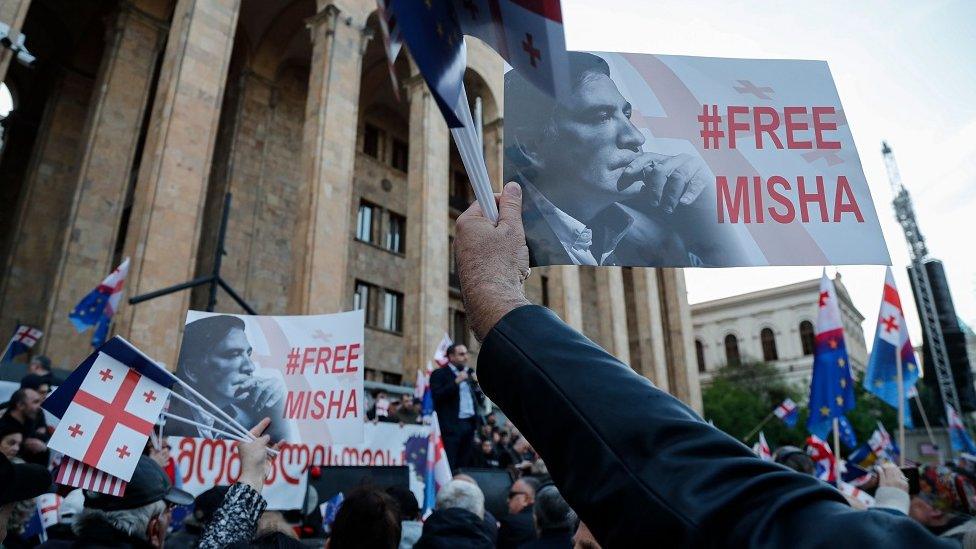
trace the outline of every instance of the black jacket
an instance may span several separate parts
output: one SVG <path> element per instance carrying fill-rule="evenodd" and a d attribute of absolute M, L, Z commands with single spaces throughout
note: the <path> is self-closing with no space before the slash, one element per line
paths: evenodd
<path fill-rule="evenodd" d="M 704 422 L 695 412 L 642 377 L 558 319 L 550 310 L 536 306 L 523 306 L 507 314 L 489 333 L 478 355 L 479 380 L 487 396 L 503 410 L 543 458 L 558 489 L 605 549 L 653 542 L 659 546 L 791 547 L 917 548 L 922 547 L 959 547 L 932 535 L 911 519 L 881 512 L 852 510 L 837 491 L 816 479 L 758 459 L 745 445 Z"/>
<path fill-rule="evenodd" d="M 456 377 L 448 364 L 431 372 L 430 381 L 431 393 L 438 419 L 440 429 L 444 433 L 455 433 L 461 430 L 458 419 L 460 399 L 460 384 L 454 382 Z M 472 391 L 472 396 L 474 403 L 476 416 L 478 403 L 472 386 L 473 382 L 469 381 L 468 386 Z"/>
<path fill-rule="evenodd" d="M 414 546 L 417 549 L 430 549 L 434 548 L 455 549 L 475 548 L 480 549 L 490 549 L 494 547 L 494 543 L 481 518 L 467 510 L 456 508 L 451 508 L 436 511 L 425 521 L 421 537 Z"/>
<path fill-rule="evenodd" d="M 523 544 L 537 539 L 533 515 L 533 506 L 529 505 L 520 512 L 513 515 L 507 514 L 499 519 L 500 525 L 498 533 L 498 538 L 497 547 L 500 549 L 513 549 L 519 547 Z"/>
<path fill-rule="evenodd" d="M 115 528 L 110 524 L 100 519 L 92 518 L 87 520 L 81 529 L 76 539 L 72 540 L 60 539 L 47 541 L 37 547 L 44 549 L 97 548 L 128 549 L 151 549 L 152 545 L 148 541 L 127 534 Z"/>

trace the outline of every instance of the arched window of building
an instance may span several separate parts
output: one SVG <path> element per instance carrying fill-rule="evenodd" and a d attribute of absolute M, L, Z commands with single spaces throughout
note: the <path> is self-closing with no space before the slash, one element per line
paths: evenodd
<path fill-rule="evenodd" d="M 776 345 L 775 336 L 773 330 L 767 327 L 761 330 L 760 336 L 762 347 L 764 361 L 769 362 L 778 360 L 778 355 Z"/>
<path fill-rule="evenodd" d="M 738 342 L 736 336 L 732 334 L 728 334 L 724 340 L 725 351 L 726 357 L 726 361 L 729 366 L 741 366 L 741 359 L 738 346 Z"/>
<path fill-rule="evenodd" d="M 703 345 L 700 340 L 696 339 L 695 344 L 696 355 L 699 374 L 705 372 L 706 368 L 705 364 L 704 355 Z"/>
<path fill-rule="evenodd" d="M 799 330 L 803 354 L 806 355 L 811 355 L 814 353 L 815 341 L 814 329 L 812 323 L 809 321 L 803 320 L 799 326 Z"/>

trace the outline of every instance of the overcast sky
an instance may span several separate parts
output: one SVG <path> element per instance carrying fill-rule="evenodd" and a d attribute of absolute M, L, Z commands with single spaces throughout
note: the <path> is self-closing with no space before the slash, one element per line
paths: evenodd
<path fill-rule="evenodd" d="M 891 208 L 892 195 L 880 151 L 882 139 L 888 140 L 896 155 L 904 183 L 912 194 L 919 222 L 932 256 L 944 261 L 958 314 L 971 325 L 976 325 L 976 149 L 976 14 L 976 3 L 971 0 L 945 1 L 792 1 L 562 0 L 568 49 L 753 58 L 819 59 L 828 61 L 855 140 L 889 248 L 914 343 L 920 344 L 920 329 L 905 268 L 909 261 L 906 242 Z M 730 269 L 686 269 L 689 300 L 694 303 L 818 277 L 820 267 L 767 267 Z M 884 276 L 884 266 L 845 266 L 838 268 L 855 304 L 866 318 L 863 326 L 868 345 L 872 344 Z"/>

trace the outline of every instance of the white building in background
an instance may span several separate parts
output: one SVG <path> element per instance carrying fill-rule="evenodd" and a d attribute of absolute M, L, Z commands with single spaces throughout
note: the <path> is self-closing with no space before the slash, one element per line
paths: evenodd
<path fill-rule="evenodd" d="M 806 281 L 691 305 L 691 310 L 698 365 L 702 383 L 709 382 L 716 371 L 727 364 L 741 364 L 764 362 L 775 365 L 790 383 L 808 384 L 812 370 L 815 329 L 818 309 L 817 304 L 820 279 Z M 846 347 L 856 376 L 862 374 L 868 360 L 864 333 L 861 325 L 864 317 L 854 306 L 838 272 L 835 281 L 844 326 Z"/>

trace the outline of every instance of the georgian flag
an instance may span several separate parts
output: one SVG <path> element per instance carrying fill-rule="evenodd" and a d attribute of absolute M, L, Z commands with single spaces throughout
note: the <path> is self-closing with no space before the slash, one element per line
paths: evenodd
<path fill-rule="evenodd" d="M 493 49 L 526 79 L 542 90 L 554 96 L 559 92 L 567 91 L 569 83 L 568 66 L 560 0 L 454 0 L 455 9 L 463 32 L 480 39 Z"/>
<path fill-rule="evenodd" d="M 426 460 L 424 516 L 434 509 L 437 491 L 452 479 L 452 473 L 445 452 L 436 412 L 432 416 L 430 433 L 428 439 L 428 444 Z"/>
<path fill-rule="evenodd" d="M 790 398 L 786 398 L 774 411 L 775 416 L 787 425 L 791 427 L 795 426 L 798 418 L 798 408 L 795 402 Z"/>
<path fill-rule="evenodd" d="M 143 449 L 169 395 L 170 390 L 156 381 L 103 352 L 99 352 L 67 407 L 48 445 L 52 449 L 125 481 L 129 481 Z"/>
<path fill-rule="evenodd" d="M 837 478 L 836 462 L 834 455 L 829 446 L 825 441 L 815 435 L 811 435 L 807 438 L 806 445 L 807 454 L 813 459 L 816 469 L 815 476 L 820 479 L 829 482 L 834 482 Z"/>
<path fill-rule="evenodd" d="M 971 454 L 976 454 L 976 444 L 970 436 L 967 429 L 958 414 L 950 405 L 945 404 L 946 414 L 949 424 L 950 437 L 953 450 L 960 452 L 965 452 Z"/>
<path fill-rule="evenodd" d="M 754 453 L 763 461 L 771 462 L 774 461 L 772 455 L 771 450 L 765 438 L 764 433 L 760 430 L 758 443 L 757 441 L 753 448 Z"/>
<path fill-rule="evenodd" d="M 453 343 L 449 335 L 445 333 L 434 353 L 434 360 L 438 365 L 440 367 L 447 365 L 449 361 L 447 357 L 447 350 Z"/>
<path fill-rule="evenodd" d="M 846 496 L 856 500 L 868 507 L 873 507 L 875 504 L 875 498 L 852 484 L 842 481 L 841 480 L 838 484 L 839 491 Z"/>

